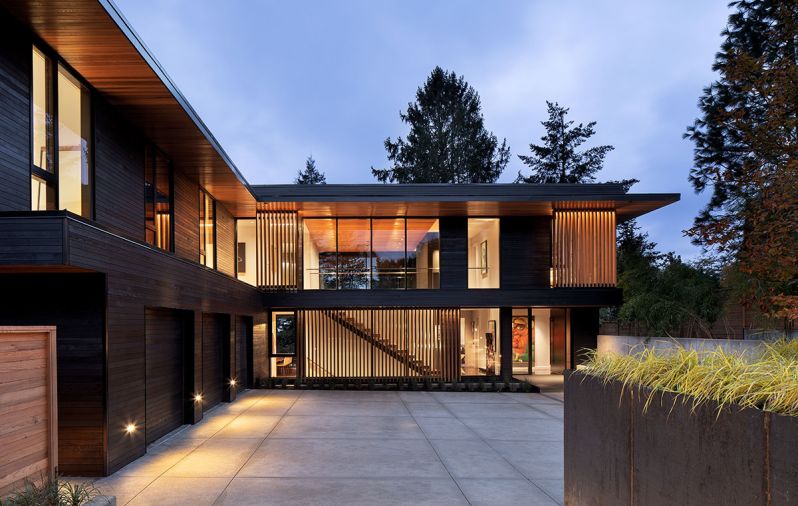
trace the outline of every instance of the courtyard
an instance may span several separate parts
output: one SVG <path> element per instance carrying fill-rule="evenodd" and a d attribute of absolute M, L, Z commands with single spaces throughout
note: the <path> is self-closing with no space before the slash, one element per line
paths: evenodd
<path fill-rule="evenodd" d="M 182 427 L 151 446 L 146 454 L 114 474 L 93 483 L 103 494 L 116 496 L 118 505 L 171 504 L 421 504 L 510 504 L 551 505 L 563 503 L 563 406 L 561 393 L 472 393 L 440 392 L 246 390 L 235 401 L 208 411 L 200 424 Z"/>

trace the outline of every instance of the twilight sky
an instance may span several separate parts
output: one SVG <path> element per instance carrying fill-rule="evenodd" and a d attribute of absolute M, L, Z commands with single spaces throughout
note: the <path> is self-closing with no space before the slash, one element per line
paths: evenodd
<path fill-rule="evenodd" d="M 462 75 L 480 94 L 487 128 L 508 142 L 514 156 L 500 181 L 511 182 L 523 166 L 516 155 L 527 153 L 529 143 L 542 135 L 546 99 L 571 107 L 570 118 L 579 122 L 598 121 L 594 144 L 614 144 L 598 180 L 635 177 L 641 180 L 633 192 L 680 192 L 683 200 L 639 220 L 663 251 L 672 250 L 688 259 L 699 253 L 682 234 L 707 197 L 695 195 L 686 179 L 692 162 L 692 144 L 681 136 L 697 114 L 697 101 L 702 90 L 713 78 L 711 66 L 728 13 L 727 0 L 612 1 L 476 0 L 365 0 L 313 1 L 115 0 L 119 8 L 251 184 L 290 183 L 311 153 L 330 183 L 374 182 L 369 167 L 386 165 L 383 139 L 408 132 L 398 117 L 436 64 Z"/>

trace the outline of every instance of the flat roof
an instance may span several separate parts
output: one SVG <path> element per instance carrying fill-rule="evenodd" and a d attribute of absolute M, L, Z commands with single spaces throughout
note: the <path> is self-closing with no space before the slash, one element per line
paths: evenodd
<path fill-rule="evenodd" d="M 307 216 L 449 216 L 462 215 L 477 216 L 500 215 L 549 215 L 557 208 L 601 208 L 616 209 L 620 220 L 630 219 L 680 200 L 679 193 L 625 193 L 622 186 L 617 184 L 529 184 L 497 183 L 493 184 L 337 184 L 315 185 L 255 185 L 251 187 L 257 199 L 259 209 L 296 210 Z"/>

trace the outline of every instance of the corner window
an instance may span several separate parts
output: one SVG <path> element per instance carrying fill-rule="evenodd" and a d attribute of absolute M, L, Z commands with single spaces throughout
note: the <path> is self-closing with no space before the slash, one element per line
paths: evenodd
<path fill-rule="evenodd" d="M 500 288 L 499 243 L 499 219 L 494 218 L 486 219 L 468 219 L 468 288 Z"/>
<path fill-rule="evenodd" d="M 350 219 L 308 218 L 303 221 L 304 289 L 428 289 L 439 288 L 440 252 L 439 221 L 434 218 L 396 218 Z"/>
<path fill-rule="evenodd" d="M 63 66 L 57 64 L 37 48 L 32 47 L 32 112 L 31 195 L 31 210 L 64 209 L 88 218 L 92 216 L 93 178 L 91 159 L 91 103 L 89 90 Z"/>
<path fill-rule="evenodd" d="M 147 145 L 145 153 L 145 237 L 147 243 L 167 251 L 173 251 L 173 179 L 171 165 L 164 155 L 151 145 Z"/>
<path fill-rule="evenodd" d="M 199 195 L 199 227 L 200 249 L 199 253 L 200 259 L 200 263 L 210 268 L 216 269 L 216 247 L 215 224 L 215 202 L 211 196 L 205 191 L 200 188 Z"/>

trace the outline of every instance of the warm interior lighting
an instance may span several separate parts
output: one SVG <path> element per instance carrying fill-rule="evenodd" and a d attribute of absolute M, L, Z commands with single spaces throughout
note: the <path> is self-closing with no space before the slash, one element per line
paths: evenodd
<path fill-rule="evenodd" d="M 136 424 L 130 423 L 126 425 L 125 429 L 126 433 L 131 434 L 137 430 Z"/>
<path fill-rule="evenodd" d="M 194 402 L 201 402 L 203 398 L 202 395 L 203 394 L 198 393 L 194 395 Z"/>

